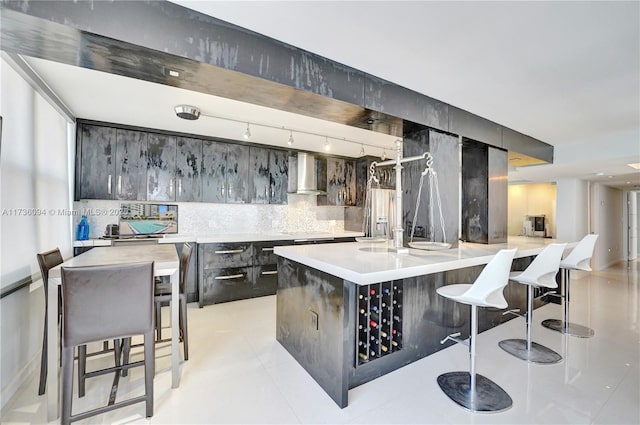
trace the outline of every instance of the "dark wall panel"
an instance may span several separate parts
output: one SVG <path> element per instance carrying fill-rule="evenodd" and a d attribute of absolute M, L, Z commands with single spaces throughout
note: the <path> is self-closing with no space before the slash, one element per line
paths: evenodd
<path fill-rule="evenodd" d="M 450 126 L 448 131 L 453 133 L 497 147 L 502 147 L 502 136 L 503 126 L 458 108 L 450 106 L 449 111 Z"/>
<path fill-rule="evenodd" d="M 469 141 L 463 141 L 462 150 L 462 188 L 461 239 L 469 242 L 488 243 L 488 154 L 488 146 L 479 142 Z"/>

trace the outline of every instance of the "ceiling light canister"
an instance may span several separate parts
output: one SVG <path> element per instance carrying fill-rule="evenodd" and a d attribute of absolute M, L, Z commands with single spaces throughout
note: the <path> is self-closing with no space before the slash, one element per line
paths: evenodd
<path fill-rule="evenodd" d="M 243 136 L 245 140 L 247 140 L 251 137 L 250 126 L 249 128 L 249 123 L 247 123 L 247 126 Z"/>
<path fill-rule="evenodd" d="M 331 149 L 331 146 L 328 140 L 328 138 L 329 137 L 325 136 L 325 141 L 324 148 L 327 152 L 328 151 Z"/>

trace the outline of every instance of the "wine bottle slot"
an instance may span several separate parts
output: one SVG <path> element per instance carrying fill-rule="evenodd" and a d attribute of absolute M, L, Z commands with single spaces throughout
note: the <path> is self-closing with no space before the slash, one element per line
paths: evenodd
<path fill-rule="evenodd" d="M 372 320 L 371 319 L 369 323 L 372 328 L 376 328 L 378 325 L 378 323 Z"/>
<path fill-rule="evenodd" d="M 381 336 L 386 338 L 387 336 L 388 338 L 388 334 L 384 331 L 381 331 L 380 334 Z"/>
<path fill-rule="evenodd" d="M 391 341 L 391 344 L 396 347 L 398 346 L 398 342 L 396 341 Z"/>
<path fill-rule="evenodd" d="M 359 357 L 363 360 L 367 360 L 368 357 L 367 356 L 365 353 L 359 353 Z"/>
<path fill-rule="evenodd" d="M 385 352 L 389 351 L 388 350 L 388 347 L 384 345 L 380 345 L 381 350 Z"/>

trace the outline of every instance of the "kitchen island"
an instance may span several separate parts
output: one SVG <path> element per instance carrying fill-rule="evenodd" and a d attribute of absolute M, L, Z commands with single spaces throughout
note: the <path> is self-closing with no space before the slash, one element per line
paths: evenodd
<path fill-rule="evenodd" d="M 511 237 L 507 243 L 488 245 L 462 242 L 459 247 L 440 251 L 409 250 L 408 254 L 397 254 L 385 243 L 345 243 L 329 245 L 275 247 L 278 263 L 276 338 L 341 408 L 348 405 L 348 390 L 431 354 L 451 344 L 440 345 L 440 340 L 451 333 L 460 332 L 463 339 L 469 336 L 468 307 L 436 295 L 436 288 L 450 283 L 472 283 L 496 252 L 505 248 L 518 248 L 512 270 L 523 270 L 544 247 L 556 240 L 539 238 Z M 483 308 L 479 315 L 479 330 L 483 331 L 511 319 L 500 310 Z M 524 309 L 526 305 L 526 287 L 511 281 L 504 292 L 510 307 Z M 543 304 L 542 291 L 538 289 L 535 307 Z"/>

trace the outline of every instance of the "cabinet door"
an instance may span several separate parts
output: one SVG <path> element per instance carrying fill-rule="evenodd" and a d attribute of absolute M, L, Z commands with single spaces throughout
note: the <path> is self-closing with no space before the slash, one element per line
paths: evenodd
<path fill-rule="evenodd" d="M 269 150 L 264 148 L 256 147 L 250 147 L 250 161 L 249 168 L 250 172 L 249 197 L 251 203 L 264 204 L 269 203 L 269 189 L 270 185 L 269 180 Z"/>
<path fill-rule="evenodd" d="M 147 199 L 159 201 L 175 201 L 175 173 L 176 151 L 176 137 L 161 134 L 149 133 L 148 138 L 148 156 L 147 179 Z"/>
<path fill-rule="evenodd" d="M 200 201 L 202 198 L 201 194 L 202 188 L 201 174 L 202 164 L 202 140 L 189 138 L 179 137 L 177 141 L 176 168 L 176 201 Z"/>
<path fill-rule="evenodd" d="M 116 167 L 115 186 L 115 198 L 123 200 L 146 200 L 147 194 L 146 187 L 147 165 L 147 133 L 138 131 L 118 129 L 116 135 L 116 159 L 115 163 Z"/>
<path fill-rule="evenodd" d="M 345 184 L 344 205 L 351 206 L 355 206 L 357 201 L 356 200 L 356 164 L 355 160 L 346 160 L 345 163 L 344 173 L 345 179 Z"/>
<path fill-rule="evenodd" d="M 87 125 L 82 125 L 81 130 L 81 150 L 80 199 L 113 199 L 115 190 L 115 163 L 114 159 L 116 144 L 116 132 L 115 128 Z"/>
<path fill-rule="evenodd" d="M 327 205 L 337 205 L 339 206 L 344 205 L 344 201 L 346 193 L 345 186 L 345 160 L 333 158 L 327 158 Z"/>
<path fill-rule="evenodd" d="M 269 189 L 270 193 L 269 203 L 274 204 L 287 204 L 288 198 L 288 160 L 289 155 L 287 151 L 274 150 L 269 151 Z"/>
<path fill-rule="evenodd" d="M 249 200 L 248 180 L 249 182 L 249 147 L 241 145 L 229 144 L 227 152 L 226 178 L 227 188 L 227 194 L 226 203 L 247 203 Z"/>
<path fill-rule="evenodd" d="M 227 148 L 226 144 L 205 140 L 203 144 L 202 179 L 202 199 L 205 202 L 222 203 L 226 202 L 226 176 Z"/>

